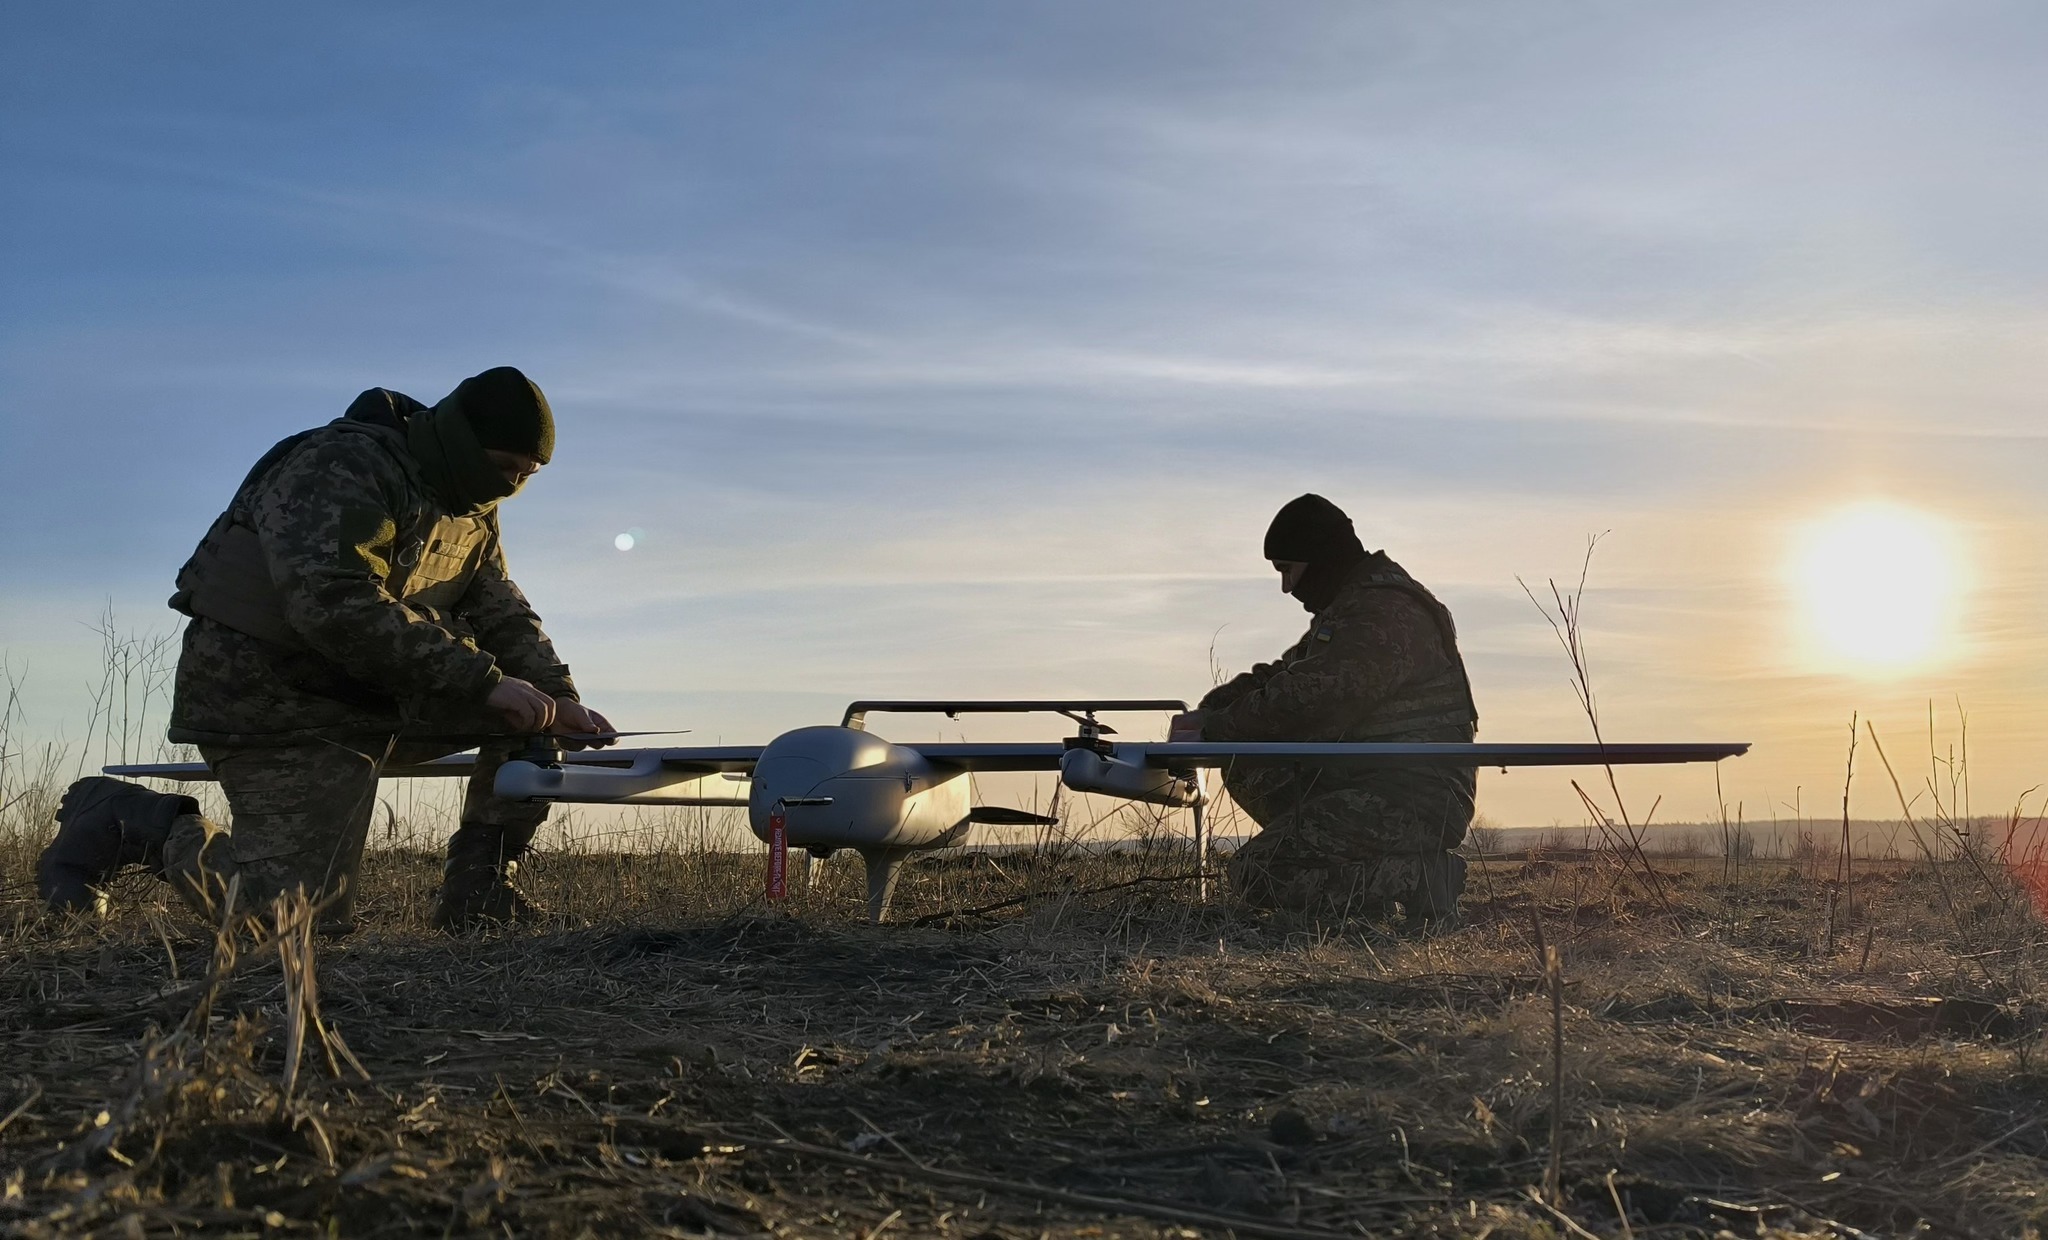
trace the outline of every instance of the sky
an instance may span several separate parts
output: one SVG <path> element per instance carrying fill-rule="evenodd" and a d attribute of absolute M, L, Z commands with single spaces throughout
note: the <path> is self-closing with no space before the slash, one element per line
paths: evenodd
<path fill-rule="evenodd" d="M 1455 611 L 1489 741 L 1587 739 L 1564 653 L 1534 601 L 1585 576 L 1581 627 L 1608 740 L 1751 740 L 1750 756 L 1712 768 L 1626 773 L 1632 816 L 1839 814 L 1851 715 L 1873 723 L 1910 799 L 1965 742 L 1974 807 L 1998 813 L 2047 776 L 2043 459 L 2048 317 L 2048 12 L 2030 3 L 1055 3 L 726 5 L 10 5 L 0 20 L 0 648 L 31 730 L 77 736 L 98 662 L 97 616 L 135 633 L 168 629 L 173 574 L 260 451 L 382 385 L 431 401 L 486 366 L 518 364 L 548 392 L 560 423 L 556 461 L 504 511 L 511 564 L 593 703 L 618 722 L 740 743 L 832 717 L 853 697 L 1197 696 L 1216 678 L 1286 647 L 1306 622 L 1258 554 L 1271 512 L 1304 490 L 1327 495 Z M 1511 826 L 1583 821 L 1568 773 L 1485 774 L 1481 810 Z M 1854 788 L 1859 817 L 1896 808 L 1866 731 Z M 1856 626 L 1875 615 L 1910 630 L 1873 658 Z M 893 720 L 903 739 L 962 735 L 962 724 Z"/>

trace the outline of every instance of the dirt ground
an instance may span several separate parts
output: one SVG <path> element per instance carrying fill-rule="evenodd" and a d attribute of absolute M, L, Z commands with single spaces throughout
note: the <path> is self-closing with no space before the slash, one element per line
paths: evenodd
<path fill-rule="evenodd" d="M 303 935 L 241 945 L 232 971 L 215 936 L 143 876 L 124 881 L 108 922 L 39 924 L 19 882 L 0 900 L 0 1235 L 953 1236 L 2026 1236 L 2048 1221 L 2047 937 L 2023 892 L 1997 872 L 1962 864 L 1865 870 L 1851 888 L 1783 863 L 1662 862 L 1655 877 L 1621 857 L 1489 862 L 1474 869 L 1463 928 L 1428 938 L 1373 924 L 1299 925 L 1193 899 L 1189 856 L 1165 850 L 1112 857 L 927 860 L 906 876 L 896 926 L 860 921 L 857 866 L 833 864 L 786 905 L 762 903 L 758 857 L 694 855 L 544 857 L 531 882 L 562 918 L 546 929 L 452 942 L 423 928 L 435 867 L 421 854 L 373 854 L 360 934 L 315 945 L 317 992 L 308 992 Z"/>

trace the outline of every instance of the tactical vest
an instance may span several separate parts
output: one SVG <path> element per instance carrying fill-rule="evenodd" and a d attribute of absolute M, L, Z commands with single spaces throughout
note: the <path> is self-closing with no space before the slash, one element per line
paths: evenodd
<path fill-rule="evenodd" d="M 1457 645 L 1455 625 L 1447 608 L 1424 586 L 1382 552 L 1368 556 L 1342 590 L 1389 589 L 1398 591 L 1419 602 L 1437 627 L 1448 661 L 1441 671 L 1418 683 L 1400 686 L 1395 692 L 1375 703 L 1368 716 L 1346 730 L 1346 741 L 1376 741 L 1427 730 L 1462 726 L 1476 731 L 1478 716 L 1465 666 Z"/>
<path fill-rule="evenodd" d="M 308 645 L 286 619 L 281 593 L 274 582 L 256 530 L 248 522 L 248 504 L 253 493 L 276 467 L 316 436 L 358 435 L 392 458 L 392 465 L 410 480 L 416 471 L 403 453 L 402 418 L 426 407 L 401 394 L 374 388 L 358 397 L 344 417 L 322 427 L 297 433 L 276 444 L 256 463 L 179 573 L 169 605 L 189 617 L 203 617 L 288 651 L 306 651 Z M 495 529 L 495 512 L 479 517 L 447 516 L 416 483 L 407 510 L 393 514 L 397 535 L 387 560 L 390 569 L 383 586 L 390 595 L 448 624 L 447 612 L 465 595 Z"/>

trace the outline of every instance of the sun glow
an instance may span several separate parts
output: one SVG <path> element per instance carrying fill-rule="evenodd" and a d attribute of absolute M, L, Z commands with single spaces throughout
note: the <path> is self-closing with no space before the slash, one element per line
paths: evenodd
<path fill-rule="evenodd" d="M 1946 523 L 1921 511 L 1889 503 L 1870 502 L 1834 512 L 1808 525 L 1791 565 L 1792 577 L 1816 660 L 1836 670 L 1878 673 L 1905 669 L 1932 661 L 1948 649 L 1963 582 L 1955 539 Z"/>

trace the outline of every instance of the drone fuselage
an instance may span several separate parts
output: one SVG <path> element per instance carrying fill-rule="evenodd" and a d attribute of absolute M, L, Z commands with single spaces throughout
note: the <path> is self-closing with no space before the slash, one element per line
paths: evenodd
<path fill-rule="evenodd" d="M 870 732 L 842 726 L 810 726 L 783 733 L 764 748 L 753 772 L 748 815 L 753 833 L 766 842 L 771 818 L 780 808 L 789 846 L 822 850 L 845 847 L 863 850 L 933 848 L 956 841 L 967 829 L 972 808 L 963 769 L 939 767 L 914 749 L 896 745 Z"/>
<path fill-rule="evenodd" d="M 958 842 L 968 832 L 972 811 L 965 769 L 937 764 L 916 751 L 855 727 L 818 725 L 785 732 L 763 748 L 752 774 L 748 816 L 753 833 L 765 842 L 770 839 L 772 818 L 782 815 L 787 845 L 824 856 L 841 847 L 858 851 L 867 870 L 869 918 L 879 923 L 886 913 L 902 863 L 911 853 Z"/>

